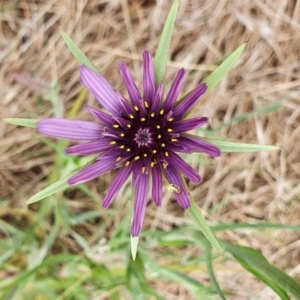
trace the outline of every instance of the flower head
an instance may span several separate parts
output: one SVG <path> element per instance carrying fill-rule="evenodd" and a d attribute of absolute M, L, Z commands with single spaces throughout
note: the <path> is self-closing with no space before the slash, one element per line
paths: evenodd
<path fill-rule="evenodd" d="M 108 81 L 101 75 L 94 72 L 84 65 L 80 67 L 81 80 L 86 87 L 109 113 L 108 114 L 89 106 L 85 107 L 99 122 L 97 123 L 64 119 L 45 119 L 38 122 L 38 131 L 45 135 L 73 140 L 89 141 L 84 143 L 68 147 L 65 153 L 73 155 L 89 155 L 99 153 L 94 163 L 84 168 L 68 180 L 69 185 L 81 184 L 115 168 L 119 168 L 117 175 L 111 183 L 101 205 L 105 208 L 109 207 L 118 192 L 131 174 L 133 174 L 132 184 L 135 189 L 134 208 L 134 214 L 131 229 L 131 236 L 138 236 L 141 230 L 145 212 L 150 176 L 152 180 L 152 197 L 157 207 L 161 205 L 162 197 L 163 175 L 169 183 L 168 189 L 173 192 L 177 200 L 184 209 L 188 209 L 190 205 L 188 194 L 180 175 L 180 173 L 195 183 L 200 183 L 201 179 L 198 173 L 181 158 L 177 153 L 191 153 L 195 151 L 203 152 L 213 157 L 220 156 L 220 151 L 216 146 L 188 135 L 185 133 L 209 122 L 207 117 L 199 117 L 188 119 L 182 119 L 197 103 L 207 90 L 206 84 L 201 83 L 180 102 L 176 102 L 184 80 L 185 70 L 181 68 L 176 75 L 166 96 L 163 101 L 163 82 L 156 88 L 153 65 L 151 55 L 146 50 L 143 54 L 143 94 L 141 95 L 126 64 L 121 62 L 119 66 L 120 73 L 129 94 L 129 101 L 111 87 Z"/>

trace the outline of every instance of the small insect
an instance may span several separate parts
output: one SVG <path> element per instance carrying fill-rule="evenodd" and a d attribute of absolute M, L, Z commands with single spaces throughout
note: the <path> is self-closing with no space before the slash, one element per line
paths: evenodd
<path fill-rule="evenodd" d="M 182 193 L 181 192 L 180 186 L 179 188 L 177 185 L 173 184 L 169 184 L 167 187 L 168 191 L 171 192 L 178 194 Z"/>

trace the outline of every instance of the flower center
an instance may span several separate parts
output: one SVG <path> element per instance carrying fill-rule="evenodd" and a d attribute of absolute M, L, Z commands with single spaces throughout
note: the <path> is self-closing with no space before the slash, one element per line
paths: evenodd
<path fill-rule="evenodd" d="M 149 128 L 139 128 L 139 129 L 136 133 L 134 139 L 135 142 L 137 143 L 138 147 L 147 146 L 151 143 L 152 139 L 151 138 L 151 134 Z"/>

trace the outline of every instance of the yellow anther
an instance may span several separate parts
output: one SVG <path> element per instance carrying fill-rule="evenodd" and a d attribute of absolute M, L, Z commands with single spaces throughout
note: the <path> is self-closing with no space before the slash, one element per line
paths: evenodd
<path fill-rule="evenodd" d="M 113 145 L 117 144 L 116 143 L 116 141 L 112 141 L 108 144 Z"/>
<path fill-rule="evenodd" d="M 168 157 L 169 155 L 169 153 L 167 152 L 165 152 L 165 156 Z"/>
<path fill-rule="evenodd" d="M 126 146 L 122 145 L 118 147 L 121 149 L 124 149 L 125 147 Z"/>
<path fill-rule="evenodd" d="M 144 101 L 144 104 L 146 108 L 149 108 L 149 105 L 147 101 Z"/>
<path fill-rule="evenodd" d="M 129 115 L 130 119 L 134 119 L 134 116 L 131 114 Z"/>
<path fill-rule="evenodd" d="M 155 115 L 155 113 L 153 112 L 149 115 L 153 118 Z"/>
<path fill-rule="evenodd" d="M 133 159 L 136 160 L 140 159 L 140 156 L 137 156 Z"/>
<path fill-rule="evenodd" d="M 119 128 L 119 125 L 117 124 L 115 124 L 111 127 L 115 128 Z"/>
<path fill-rule="evenodd" d="M 147 153 L 143 153 L 145 154 L 142 156 L 147 157 Z"/>
<path fill-rule="evenodd" d="M 155 163 L 152 161 L 150 164 L 151 167 L 154 167 Z"/>
<path fill-rule="evenodd" d="M 163 163 L 163 168 L 166 169 L 167 168 L 167 164 L 165 163 Z"/>
<path fill-rule="evenodd" d="M 165 114 L 164 113 L 164 109 L 161 109 L 160 112 L 161 115 Z"/>
<path fill-rule="evenodd" d="M 130 162 L 131 161 L 127 161 L 125 164 L 126 167 L 129 166 Z"/>
<path fill-rule="evenodd" d="M 142 118 L 139 120 L 144 121 L 146 120 L 146 118 Z"/>
<path fill-rule="evenodd" d="M 123 137 L 126 135 L 124 133 L 120 133 L 120 136 Z"/>
<path fill-rule="evenodd" d="M 167 130 L 168 132 L 172 132 L 174 131 L 170 128 L 168 128 Z"/>
<path fill-rule="evenodd" d="M 123 157 L 118 157 L 116 160 L 116 162 L 120 161 L 122 158 Z"/>
<path fill-rule="evenodd" d="M 173 138 L 172 137 L 171 142 L 177 142 L 179 140 L 175 138 Z"/>
<path fill-rule="evenodd" d="M 128 148 L 127 147 L 126 152 L 130 152 L 131 150 L 132 149 Z"/>
<path fill-rule="evenodd" d="M 160 125 L 156 125 L 156 128 L 159 129 L 162 127 Z"/>
<path fill-rule="evenodd" d="M 131 125 L 129 124 L 126 125 L 128 126 L 126 127 L 131 128 Z"/>
<path fill-rule="evenodd" d="M 153 150 L 152 153 L 155 154 L 157 153 L 157 150 Z"/>
<path fill-rule="evenodd" d="M 158 139 L 162 138 L 161 137 L 161 135 L 158 135 Z"/>
<path fill-rule="evenodd" d="M 170 122 L 174 120 L 175 119 L 171 117 L 167 120 Z"/>
<path fill-rule="evenodd" d="M 134 106 L 134 110 L 139 111 L 139 110 L 138 106 Z"/>
<path fill-rule="evenodd" d="M 144 175 L 145 171 L 145 167 L 142 167 L 142 172 Z"/>
<path fill-rule="evenodd" d="M 165 147 L 165 143 L 163 143 L 162 142 L 161 147 Z"/>

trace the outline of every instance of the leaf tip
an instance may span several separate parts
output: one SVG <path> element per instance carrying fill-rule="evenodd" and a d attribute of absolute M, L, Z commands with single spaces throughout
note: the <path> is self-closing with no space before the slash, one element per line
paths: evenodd
<path fill-rule="evenodd" d="M 133 237 L 132 235 L 131 237 L 131 253 L 133 261 L 136 259 L 137 250 L 138 246 L 139 237 L 137 236 Z"/>

